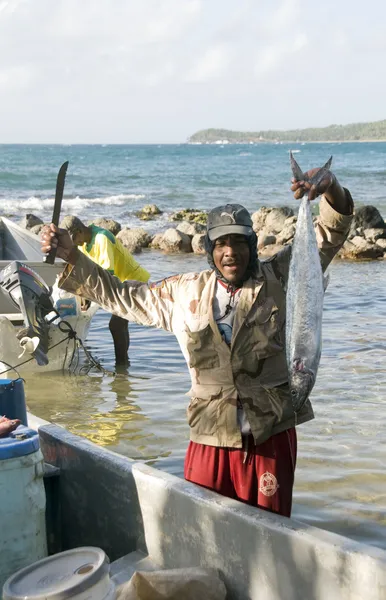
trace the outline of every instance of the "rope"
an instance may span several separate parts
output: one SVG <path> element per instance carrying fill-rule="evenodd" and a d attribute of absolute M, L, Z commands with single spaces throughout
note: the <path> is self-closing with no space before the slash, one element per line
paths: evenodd
<path fill-rule="evenodd" d="M 0 375 L 7 372 L 11 370 L 14 370 L 16 373 L 18 377 L 18 379 L 23 379 L 20 376 L 19 371 L 18 373 L 17 367 L 21 365 L 16 365 L 16 367 L 11 366 L 10 364 L 4 361 L 1 361 L 1 362 L 9 367 L 10 368 L 0 373 Z"/>

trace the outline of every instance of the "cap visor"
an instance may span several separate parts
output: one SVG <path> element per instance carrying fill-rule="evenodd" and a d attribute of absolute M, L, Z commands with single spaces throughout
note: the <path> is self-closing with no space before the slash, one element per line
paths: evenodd
<path fill-rule="evenodd" d="M 231 234 L 237 234 L 246 236 L 250 236 L 253 231 L 252 227 L 239 225 L 228 225 L 216 227 L 208 231 L 208 237 L 212 242 L 220 237 L 225 236 Z"/>

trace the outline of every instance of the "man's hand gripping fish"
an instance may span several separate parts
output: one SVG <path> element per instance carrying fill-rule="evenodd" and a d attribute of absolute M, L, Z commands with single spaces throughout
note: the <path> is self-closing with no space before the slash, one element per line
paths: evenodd
<path fill-rule="evenodd" d="M 314 228 L 308 194 L 305 194 L 301 202 L 292 249 L 287 288 L 286 303 L 286 351 L 289 383 L 294 411 L 299 412 L 307 400 L 315 383 L 318 368 L 321 354 L 322 332 L 322 320 L 324 293 L 327 285 L 327 278 L 324 279 Z M 332 156 L 327 162 L 322 169 L 318 170 L 311 178 L 304 174 L 290 152 L 291 166 L 294 178 L 298 181 L 305 181 L 316 187 L 322 181 L 331 165 Z"/>

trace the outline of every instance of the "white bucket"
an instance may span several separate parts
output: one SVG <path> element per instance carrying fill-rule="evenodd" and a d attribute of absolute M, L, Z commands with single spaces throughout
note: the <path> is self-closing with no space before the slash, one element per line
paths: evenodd
<path fill-rule="evenodd" d="M 39 561 L 17 572 L 7 580 L 3 588 L 3 600 L 64 600 L 68 598 L 72 600 L 112 600 L 116 597 L 115 586 L 109 575 L 110 567 L 108 558 L 102 549 L 93 547 L 80 547 L 54 555 Z"/>

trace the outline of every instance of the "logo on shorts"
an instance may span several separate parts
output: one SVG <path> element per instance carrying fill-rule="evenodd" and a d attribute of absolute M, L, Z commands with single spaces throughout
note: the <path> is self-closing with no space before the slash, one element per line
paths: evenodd
<path fill-rule="evenodd" d="M 266 496 L 273 496 L 276 492 L 279 486 L 276 477 L 268 471 L 261 475 L 259 483 L 259 491 Z"/>

